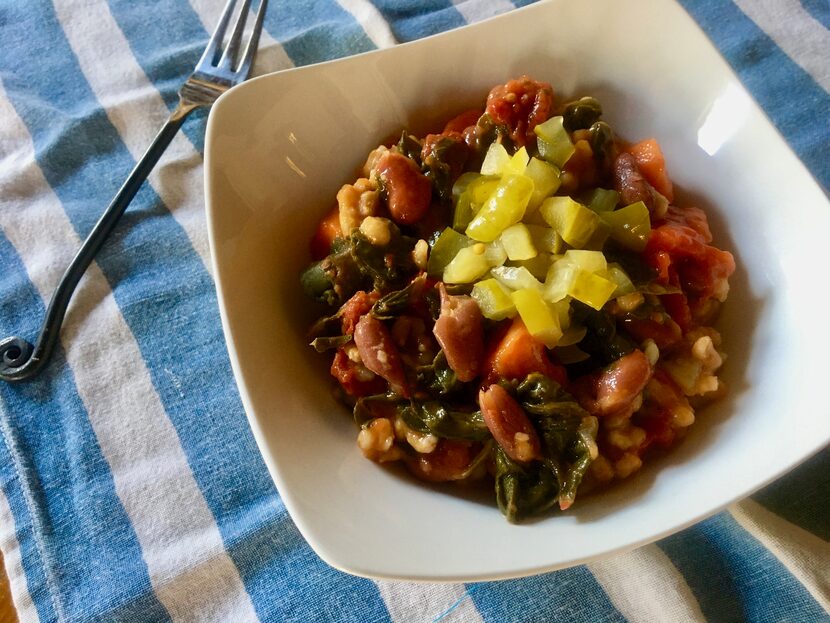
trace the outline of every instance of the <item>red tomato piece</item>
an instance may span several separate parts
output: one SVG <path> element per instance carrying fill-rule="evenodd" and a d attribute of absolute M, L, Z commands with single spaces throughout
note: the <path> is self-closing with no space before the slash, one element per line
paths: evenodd
<path fill-rule="evenodd" d="M 553 102 L 553 90 L 549 83 L 536 81 L 526 75 L 495 87 L 490 92 L 487 99 L 486 113 L 497 123 L 507 125 L 511 130 L 511 137 L 519 147 L 536 140 L 533 130 L 535 126 L 546 121 L 549 117 Z"/>
<path fill-rule="evenodd" d="M 651 185 L 671 202 L 673 198 L 673 186 L 666 171 L 664 156 L 660 147 L 655 138 L 650 138 L 629 147 L 626 151 L 633 155 L 642 174 Z"/>

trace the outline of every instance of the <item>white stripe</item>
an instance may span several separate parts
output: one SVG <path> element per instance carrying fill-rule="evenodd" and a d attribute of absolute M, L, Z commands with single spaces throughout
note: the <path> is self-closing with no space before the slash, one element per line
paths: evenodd
<path fill-rule="evenodd" d="M 69 43 L 92 90 L 135 161 L 142 157 L 169 114 L 163 99 L 135 60 L 128 42 L 115 21 L 105 0 L 54 0 L 55 11 Z M 202 182 L 201 157 L 184 133 L 179 131 L 147 180 L 182 227 L 208 271 L 211 267 L 201 192 Z M 130 171 L 124 170 L 120 175 L 125 180 Z M 102 205 L 96 208 L 102 212 L 106 206 Z M 112 194 L 118 189 L 113 185 Z"/>
<path fill-rule="evenodd" d="M 683 577 L 671 561 L 657 546 L 652 544 L 587 565 L 614 605 L 627 620 L 639 623 L 660 623 L 668 621 L 706 622 L 698 603 Z"/>
<path fill-rule="evenodd" d="M 259 75 L 293 67 L 293 63 L 283 48 L 267 31 L 263 30 L 260 38 L 258 51 L 253 70 L 253 75 Z M 190 0 L 190 4 L 199 17 L 206 32 L 212 34 L 219 20 L 225 4 L 219 0 Z M 274 11 L 278 9 L 273 0 L 265 10 Z"/>
<path fill-rule="evenodd" d="M 440 623 L 462 622 L 467 623 L 482 623 L 483 621 L 472 600 L 467 595 L 467 588 L 462 584 L 426 584 L 390 581 L 377 581 L 376 585 L 394 623 L 429 623 L 455 605 L 451 612 L 440 618 Z"/>
<path fill-rule="evenodd" d="M 830 612 L 830 543 L 815 535 L 789 522 L 749 498 L 729 508 L 730 512 L 737 522 L 763 545 L 804 585 L 807 590 L 826 611 Z"/>
<path fill-rule="evenodd" d="M 97 264 L 91 264 L 66 320 L 61 338 L 81 398 L 103 454 L 112 471 L 117 494 L 136 533 L 157 596 L 175 621 L 257 621 L 254 609 L 237 570 L 225 550 L 219 530 L 190 469 L 178 437 L 155 390 L 138 347 Z M 31 137 L 8 100 L 0 82 L 0 140 L 4 154 L 0 167 L 0 208 L 3 231 L 23 261 L 32 282 L 46 301 L 62 270 L 81 242 L 35 161 Z"/>
<path fill-rule="evenodd" d="M 351 15 L 361 26 L 368 37 L 377 48 L 385 48 L 395 46 L 398 42 L 389 25 L 378 9 L 368 0 L 337 0 L 338 4 Z"/>
<path fill-rule="evenodd" d="M 798 0 L 735 0 L 735 4 L 760 28 L 797 64 L 828 92 L 830 92 L 830 32 L 807 12 Z"/>
<path fill-rule="evenodd" d="M 14 608 L 21 623 L 36 622 L 40 620 L 38 614 L 28 590 L 28 586 L 23 568 L 20 547 L 16 537 L 14 519 L 7 499 L 0 489 L 0 549 L 3 555 L 6 572 L 9 580 Z"/>
<path fill-rule="evenodd" d="M 458 11 L 468 23 L 472 23 L 504 13 L 515 8 L 513 4 L 507 0 L 453 0 L 453 4 Z"/>

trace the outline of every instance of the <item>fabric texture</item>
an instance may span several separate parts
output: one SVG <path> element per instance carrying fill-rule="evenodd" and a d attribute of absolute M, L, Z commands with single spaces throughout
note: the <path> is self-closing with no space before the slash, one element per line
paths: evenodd
<path fill-rule="evenodd" d="M 649 546 L 587 565 L 525 579 L 463 585 L 375 582 L 338 572 L 321 561 L 299 535 L 269 477 L 246 422 L 225 349 L 212 279 L 205 226 L 202 163 L 206 114 L 196 114 L 184 126 L 85 277 L 70 308 L 54 359 L 36 382 L 0 386 L 0 543 L 21 622 L 163 621 L 673 621 L 830 621 L 830 457 L 827 449 L 759 493 L 712 518 Z M 194 66 L 222 11 L 223 0 L 0 0 L 0 335 L 35 336 L 55 283 L 85 236 L 176 103 L 176 91 Z M 830 189 L 830 7 L 826 0 L 681 0 L 821 185 Z M 260 74 L 390 46 L 457 27 L 529 4 L 504 0 L 300 0 L 271 3 L 254 72 Z"/>

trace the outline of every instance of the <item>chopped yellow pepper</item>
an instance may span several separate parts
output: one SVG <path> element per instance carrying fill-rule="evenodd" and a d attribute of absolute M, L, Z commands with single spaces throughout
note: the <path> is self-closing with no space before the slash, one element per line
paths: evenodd
<path fill-rule="evenodd" d="M 489 242 L 495 240 L 503 230 L 522 219 L 533 189 L 533 182 L 528 178 L 521 175 L 509 174 L 502 177 L 494 191 L 486 201 L 467 227 L 465 232 L 469 237 L 482 242 Z"/>
<path fill-rule="evenodd" d="M 511 297 L 522 320 L 531 334 L 549 347 L 554 347 L 562 336 L 562 331 L 557 313 L 551 309 L 547 302 L 543 299 L 541 293 L 536 289 L 522 289 L 512 292 Z"/>

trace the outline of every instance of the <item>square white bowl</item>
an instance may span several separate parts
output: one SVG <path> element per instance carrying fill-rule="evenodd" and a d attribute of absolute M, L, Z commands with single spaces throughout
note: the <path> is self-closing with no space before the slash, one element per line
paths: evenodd
<path fill-rule="evenodd" d="M 779 476 L 829 443 L 830 419 L 822 385 L 826 351 L 822 291 L 827 277 L 820 254 L 830 230 L 830 206 L 825 196 L 690 17 L 674 2 L 600 0 L 562 1 L 540 3 L 479 24 L 390 49 L 261 77 L 230 91 L 215 104 L 208 125 L 205 171 L 209 234 L 223 326 L 238 387 L 261 454 L 296 525 L 320 557 L 334 567 L 362 576 L 439 581 L 471 581 L 522 576 L 569 566 L 654 541 L 714 513 Z M 563 98 L 588 94 L 598 97 L 613 128 L 629 140 L 657 137 L 682 200 L 707 209 L 717 244 L 735 253 L 738 269 L 719 325 L 729 357 L 722 374 L 731 391 L 726 399 L 701 412 L 689 436 L 667 456 L 651 461 L 640 473 L 601 494 L 580 498 L 571 510 L 518 526 L 507 523 L 492 501 L 466 494 L 458 487 L 432 487 L 363 459 L 355 444 L 357 431 L 348 410 L 332 399 L 326 361 L 305 344 L 311 313 L 297 279 L 308 260 L 308 240 L 342 184 L 353 180 L 368 151 L 406 127 L 420 134 L 473 104 L 481 104 L 491 86 L 524 73 L 549 82 Z"/>

